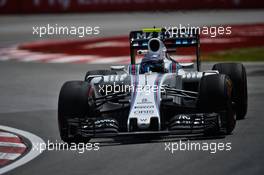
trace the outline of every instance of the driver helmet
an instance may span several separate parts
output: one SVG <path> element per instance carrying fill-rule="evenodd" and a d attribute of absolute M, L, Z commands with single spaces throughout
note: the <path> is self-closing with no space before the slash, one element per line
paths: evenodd
<path fill-rule="evenodd" d="M 164 70 L 164 61 L 163 57 L 161 53 L 157 53 L 149 52 L 146 54 L 145 54 L 142 60 L 141 65 L 141 73 L 152 72 L 164 72 L 165 68 Z"/>

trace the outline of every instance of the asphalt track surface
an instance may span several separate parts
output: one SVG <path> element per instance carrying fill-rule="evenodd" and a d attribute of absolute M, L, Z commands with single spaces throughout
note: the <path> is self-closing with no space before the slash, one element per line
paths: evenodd
<path fill-rule="evenodd" d="M 249 105 L 248 114 L 246 119 L 238 122 L 234 133 L 224 138 L 206 140 L 208 139 L 194 140 L 198 142 L 232 142 L 232 150 L 228 152 L 223 151 L 212 154 L 208 152 L 196 151 L 178 151 L 172 154 L 165 150 L 164 142 L 161 141 L 152 143 L 144 142 L 140 143 L 136 142 L 131 142 L 124 145 L 114 145 L 110 142 L 101 147 L 99 151 L 87 151 L 82 154 L 72 151 L 46 151 L 37 158 L 23 166 L 11 171 L 6 174 L 20 174 L 18 175 L 39 174 L 43 175 L 50 174 L 64 175 L 67 174 L 111 174 L 115 175 L 120 174 L 240 174 L 264 174 L 263 164 L 264 160 L 263 148 L 264 144 L 264 135 L 263 131 L 264 125 L 263 110 L 264 90 L 264 63 L 246 63 L 248 75 Z M 8 61 L 6 62 L 0 62 L 0 116 L 1 124 L 31 132 L 41 137 L 45 141 L 49 140 L 54 142 L 59 139 L 57 123 L 57 101 L 60 88 L 63 82 L 70 80 L 82 80 L 87 70 L 106 68 L 110 65 L 88 65 L 66 64 L 52 64 L 24 63 Z M 210 16 L 204 14 L 197 17 L 196 20 L 192 18 L 198 14 L 179 13 L 185 17 L 185 23 L 189 23 L 196 22 L 200 24 L 206 23 L 209 17 L 211 22 L 218 23 L 220 19 L 225 23 L 229 23 L 231 19 L 221 19 L 232 12 L 221 12 L 220 15 Z M 247 15 L 241 12 L 233 12 L 232 18 L 233 22 L 245 23 L 254 22 L 263 22 L 263 12 L 245 12 Z M 35 40 L 29 33 L 22 36 L 23 30 L 26 31 L 21 22 L 21 31 L 9 31 L 17 35 L 10 35 L 1 40 L 1 45 L 10 44 L 15 44 L 22 41 Z M 129 22 L 132 17 L 128 15 L 124 15 L 127 19 L 122 25 L 128 25 L 118 32 L 112 31 L 113 35 L 120 33 L 124 34 L 126 28 L 133 26 L 133 21 Z M 20 17 L 4 17 L 1 22 L 12 25 L 5 18 L 12 18 L 14 26 L 19 25 L 19 21 Z M 148 14 L 141 14 L 143 17 L 137 16 L 141 24 L 151 16 Z M 212 64 L 204 64 L 203 69 L 211 69 Z M 105 22 L 104 25 L 114 26 L 114 24 Z M 157 16 L 164 19 L 168 14 Z M 4 33 L 1 25 L 1 37 Z M 245 18 L 251 13 L 251 17 Z M 39 16 L 33 16 L 37 20 Z M 45 19 L 41 15 L 40 19 Z M 176 143 L 177 139 L 172 141 Z M 46 22 L 50 22 L 47 18 Z"/>

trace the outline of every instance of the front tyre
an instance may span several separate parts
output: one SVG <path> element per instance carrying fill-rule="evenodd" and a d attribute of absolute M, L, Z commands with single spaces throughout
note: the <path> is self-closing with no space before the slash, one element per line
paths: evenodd
<path fill-rule="evenodd" d="M 65 83 L 64 83 L 62 87 L 59 95 L 58 108 L 58 118 L 59 130 L 61 138 L 63 141 L 68 143 L 75 142 L 80 142 L 82 138 L 80 136 L 71 134 L 70 129 L 70 127 L 68 123 L 68 119 L 75 117 L 76 118 L 84 118 L 88 113 L 88 96 L 89 85 L 87 82 L 79 81 L 69 81 Z M 89 140 L 88 138 L 87 141 Z"/>
<path fill-rule="evenodd" d="M 233 85 L 233 90 L 232 97 L 234 103 L 235 101 L 235 110 L 237 118 L 238 119 L 244 119 L 246 115 L 248 106 L 248 100 L 247 83 L 247 79 L 246 70 L 242 63 L 219 63 L 217 64 L 215 64 L 212 69 L 215 70 L 216 70 L 221 74 L 223 74 L 227 75 L 231 78 Z"/>
<path fill-rule="evenodd" d="M 199 108 L 201 112 L 210 113 L 219 113 L 221 116 L 221 125 L 226 129 L 226 133 L 229 134 L 234 130 L 236 122 L 236 117 L 233 111 L 232 106 L 232 82 L 228 76 L 227 75 L 219 74 L 215 74 L 213 75 L 203 76 L 200 82 L 199 93 L 197 104 L 198 110 Z M 215 131 L 212 131 L 212 127 L 209 132 L 217 132 L 218 128 L 216 124 Z"/>

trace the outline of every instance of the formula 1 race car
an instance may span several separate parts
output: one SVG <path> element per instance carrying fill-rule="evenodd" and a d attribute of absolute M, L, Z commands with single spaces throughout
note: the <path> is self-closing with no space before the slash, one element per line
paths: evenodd
<path fill-rule="evenodd" d="M 87 141 L 92 138 L 107 137 L 116 138 L 114 137 L 131 135 L 136 136 L 140 135 L 169 136 L 181 134 L 198 134 L 207 135 L 230 134 L 235 129 L 236 119 L 244 119 L 247 112 L 247 77 L 245 67 L 239 63 L 219 63 L 214 65 L 212 70 L 200 71 L 200 41 L 198 32 L 194 31 L 182 33 L 172 30 L 166 30 L 162 28 L 151 28 L 138 31 L 132 31 L 130 34 L 130 49 L 131 63 L 127 67 L 123 66 L 112 66 L 111 69 L 103 70 L 92 70 L 87 72 L 84 81 L 68 81 L 62 86 L 59 97 L 58 106 L 58 119 L 60 135 L 63 141 L 68 142 L 76 142 Z M 196 55 L 195 64 L 194 62 L 182 64 L 174 60 L 171 55 L 180 47 L 191 47 L 195 49 Z M 136 63 L 136 57 L 142 57 L 142 62 Z"/>

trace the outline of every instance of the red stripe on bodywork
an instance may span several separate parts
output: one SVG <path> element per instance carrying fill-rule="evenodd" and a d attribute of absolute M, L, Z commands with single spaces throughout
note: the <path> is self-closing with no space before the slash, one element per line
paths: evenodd
<path fill-rule="evenodd" d="M 1 159 L 0 160 L 0 166 L 3 166 L 9 163 L 10 161 L 11 160 Z"/>
<path fill-rule="evenodd" d="M 25 152 L 26 148 L 20 147 L 16 147 L 4 146 L 0 146 L 0 152 L 9 153 L 20 153 L 21 154 Z"/>
<path fill-rule="evenodd" d="M 7 142 L 18 143 L 22 143 L 21 139 L 18 137 L 0 137 L 0 142 Z"/>

